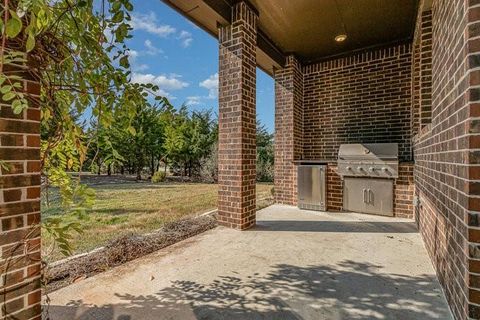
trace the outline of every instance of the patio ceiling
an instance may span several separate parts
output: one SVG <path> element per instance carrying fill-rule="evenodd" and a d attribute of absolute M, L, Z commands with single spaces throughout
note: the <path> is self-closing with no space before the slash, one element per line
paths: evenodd
<path fill-rule="evenodd" d="M 418 6 L 418 0 L 297 0 L 249 0 L 259 13 L 259 23 L 257 60 L 259 67 L 270 73 L 276 67 L 280 67 L 284 62 L 286 54 L 293 53 L 304 63 L 312 62 L 346 54 L 354 51 L 396 43 L 412 39 L 414 28 L 414 23 Z M 230 21 L 231 7 L 235 0 L 162 0 L 168 4 L 214 36 L 218 33 L 218 24 L 225 25 Z M 347 34 L 346 41 L 339 43 L 333 39 L 339 34 Z"/>

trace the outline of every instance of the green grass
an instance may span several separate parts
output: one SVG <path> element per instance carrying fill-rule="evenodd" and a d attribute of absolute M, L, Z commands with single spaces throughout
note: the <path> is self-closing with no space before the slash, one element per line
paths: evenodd
<path fill-rule="evenodd" d="M 217 196 L 217 185 L 211 184 L 192 183 L 178 184 L 170 183 L 158 184 L 127 182 L 117 182 L 113 183 L 91 185 L 96 191 L 96 202 L 83 226 L 83 233 L 74 235 L 72 241 L 75 253 L 87 252 L 108 242 L 129 233 L 147 233 L 162 227 L 165 223 L 177 220 L 183 217 L 202 213 L 216 208 Z M 64 257 L 55 249 L 51 238 L 44 234 L 43 239 L 44 256 L 47 261 L 55 261 Z M 55 205 L 58 201 L 58 194 L 51 190 L 49 196 L 51 205 L 48 209 L 43 205 L 42 210 L 42 217 L 53 215 L 62 215 L 61 209 Z M 272 184 L 257 184 L 257 199 L 271 197 Z M 266 207 L 270 202 L 264 200 L 257 203 L 258 207 Z"/>

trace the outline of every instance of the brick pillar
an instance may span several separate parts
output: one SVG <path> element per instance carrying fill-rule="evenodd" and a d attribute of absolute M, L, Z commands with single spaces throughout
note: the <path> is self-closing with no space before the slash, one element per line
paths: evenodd
<path fill-rule="evenodd" d="M 302 159 L 303 149 L 303 75 L 300 62 L 292 55 L 287 58 L 286 67 L 275 71 L 275 172 L 274 176 L 275 190 L 275 202 L 290 205 L 296 205 L 297 201 L 297 175 L 296 166 L 292 161 Z"/>
<path fill-rule="evenodd" d="M 220 27 L 219 32 L 219 156 L 218 164 L 219 176 L 218 222 L 222 225 L 241 230 L 249 228 L 255 225 L 256 202 L 255 188 L 256 172 L 256 58 L 257 14 L 246 2 L 238 2 L 232 9 L 232 22 L 229 26 Z"/>
<path fill-rule="evenodd" d="M 4 71 L 8 74 L 16 73 L 27 79 L 23 81 L 23 88 L 30 98 L 30 107 L 21 114 L 14 114 L 8 102 L 0 101 L 0 159 L 8 166 L 0 168 L 0 218 L 1 222 L 0 245 L 0 292 L 1 318 L 24 319 L 40 319 L 41 309 L 40 301 L 41 293 L 40 274 L 41 270 L 40 237 L 40 131 L 39 84 L 20 66 L 4 65 Z"/>

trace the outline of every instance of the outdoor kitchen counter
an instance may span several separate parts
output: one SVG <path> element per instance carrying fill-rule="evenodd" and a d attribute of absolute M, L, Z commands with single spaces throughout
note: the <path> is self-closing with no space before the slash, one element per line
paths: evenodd
<path fill-rule="evenodd" d="M 337 160 L 318 159 L 317 159 L 313 159 L 315 160 L 296 160 L 292 161 L 293 163 L 298 165 L 299 164 L 327 164 L 336 163 Z"/>

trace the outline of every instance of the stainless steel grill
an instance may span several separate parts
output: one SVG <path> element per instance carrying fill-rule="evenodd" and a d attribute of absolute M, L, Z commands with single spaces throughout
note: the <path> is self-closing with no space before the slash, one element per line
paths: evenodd
<path fill-rule="evenodd" d="M 351 211 L 384 215 L 393 215 L 393 191 L 394 179 L 398 177 L 398 144 L 394 143 L 383 143 L 379 144 L 345 144 L 340 146 L 338 157 L 338 173 L 344 181 L 343 204 L 345 209 Z"/>

